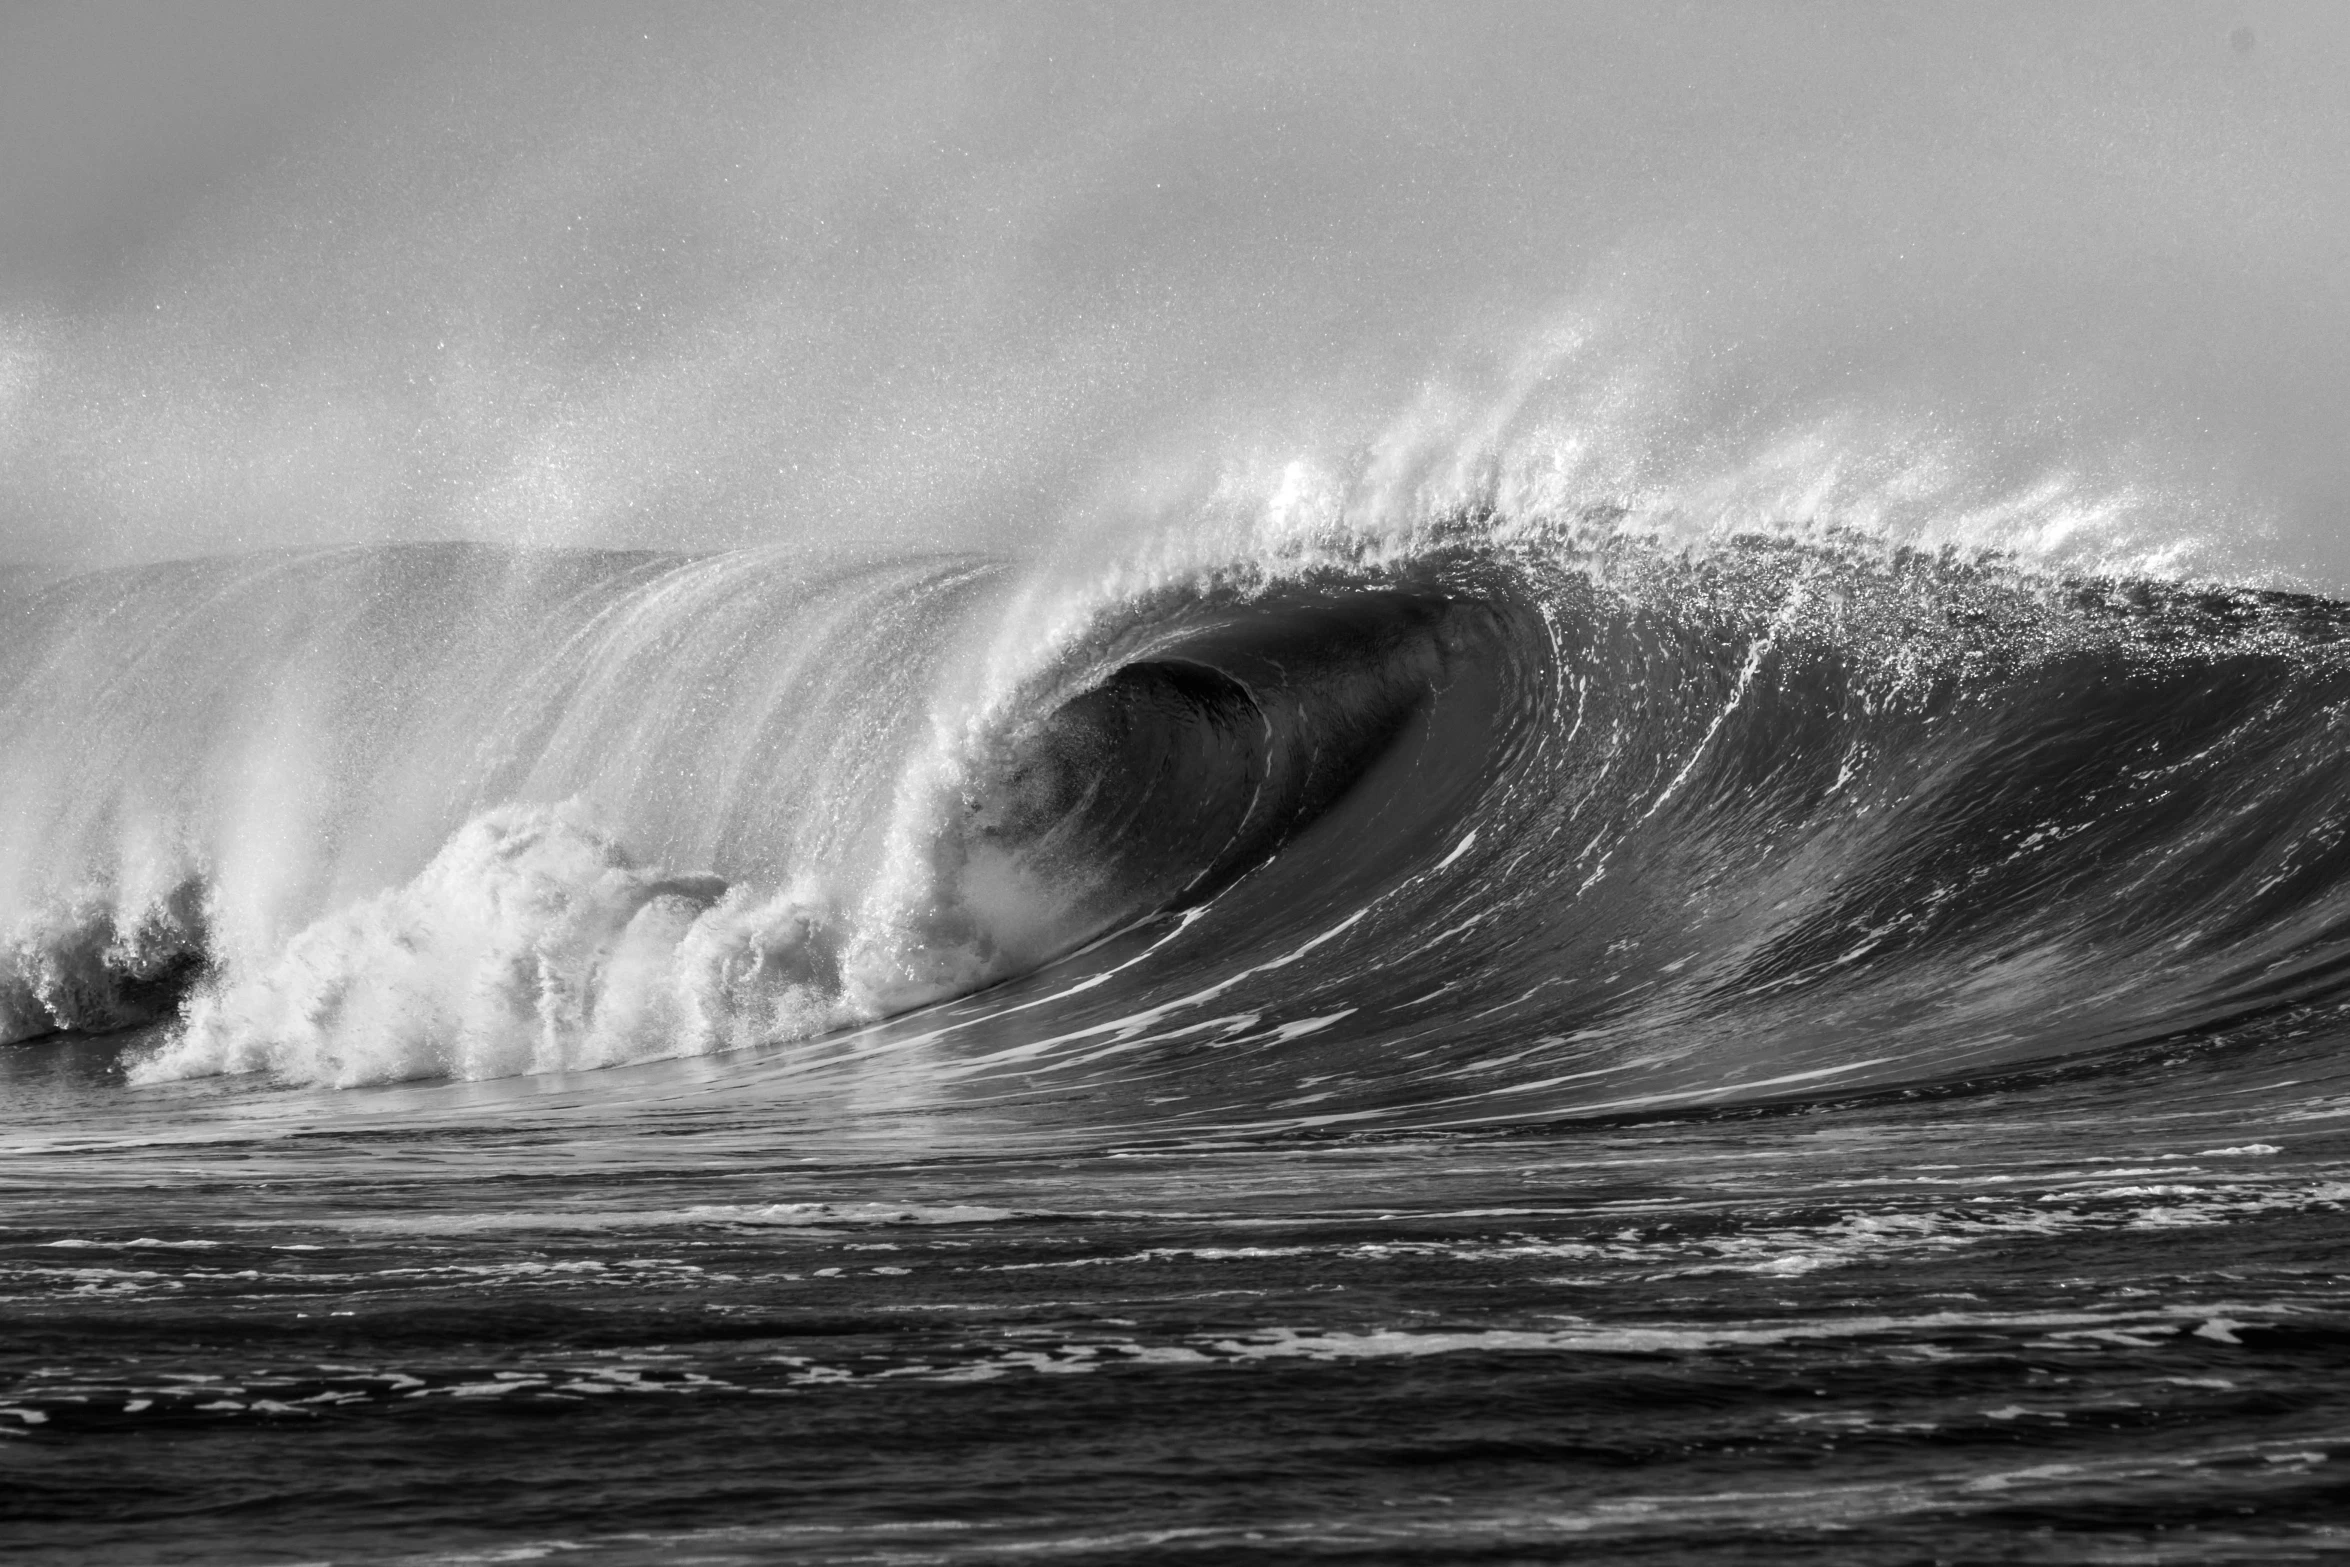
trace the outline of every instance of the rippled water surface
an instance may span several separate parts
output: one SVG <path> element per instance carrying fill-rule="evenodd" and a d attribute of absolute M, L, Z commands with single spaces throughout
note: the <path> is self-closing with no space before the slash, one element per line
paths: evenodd
<path fill-rule="evenodd" d="M 625 1069 L 634 1079 L 355 1091 L 311 1098 L 120 1087 L 101 1043 L 19 1048 L 8 1085 L 44 1107 L 5 1159 L 6 1526 L 23 1560 L 507 1560 L 519 1548 L 612 1561 L 1364 1560 L 2321 1561 L 2340 1549 L 2350 1430 L 2338 1393 L 2350 1302 L 2339 1275 L 2350 1157 L 2333 1043 L 2210 1038 L 2082 1070 L 1784 1109 L 1492 1132 L 1039 1138 L 973 1115 L 781 1110 L 753 1061 Z"/>

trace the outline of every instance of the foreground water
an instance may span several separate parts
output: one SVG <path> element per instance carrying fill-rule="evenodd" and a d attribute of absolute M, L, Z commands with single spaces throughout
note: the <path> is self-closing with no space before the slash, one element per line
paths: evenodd
<path fill-rule="evenodd" d="M 2250 1562 L 2326 1560 L 2341 1550 L 2350 1425 L 2338 1374 L 2350 1327 L 2342 1265 L 2350 1154 L 2338 1036 L 2320 1028 L 2285 1041 L 2214 1034 L 2078 1070 L 1829 1104 L 1491 1134 L 1046 1139 L 928 1113 L 834 1118 L 784 1104 L 758 1063 L 730 1058 L 523 1083 L 288 1096 L 120 1086 L 103 1042 L 15 1051 L 6 1086 L 28 1114 L 0 1163 L 3 1524 L 16 1560 L 281 1561 L 1693 1560 Z"/>
<path fill-rule="evenodd" d="M 21 1560 L 462 1560 L 519 1546 L 610 1560 L 1431 1559 L 2293 1561 L 2338 1551 L 2350 1422 L 2338 1395 L 2350 1300 L 2340 1277 L 2349 1103 L 2312 1058 L 2247 1060 L 2217 1043 L 2067 1081 L 2018 1082 L 1974 1094 L 1506 1137 L 1300 1139 L 924 1156 L 911 1126 L 829 1147 L 723 1101 L 731 1072 L 670 1086 L 655 1113 L 596 1128 L 593 1094 L 374 1091 L 367 1107 L 206 1106 L 200 1135 L 125 1146 L 77 1128 L 90 1088 L 36 1149 L 19 1138 L 6 1164 L 7 1527 Z M 12 1079 L 104 1069 L 61 1049 Z"/>

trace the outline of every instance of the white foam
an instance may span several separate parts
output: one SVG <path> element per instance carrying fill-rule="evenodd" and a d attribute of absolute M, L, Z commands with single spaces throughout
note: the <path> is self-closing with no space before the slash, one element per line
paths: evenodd
<path fill-rule="evenodd" d="M 870 1200 L 813 1201 L 702 1205 L 666 1209 L 547 1209 L 381 1216 L 349 1220 L 344 1227 L 362 1232 L 452 1234 L 539 1230 L 560 1231 L 666 1230 L 713 1226 L 801 1229 L 956 1226 L 996 1223 L 1021 1217 L 1028 1211 L 968 1203 L 898 1203 Z"/>
<path fill-rule="evenodd" d="M 858 1016 L 840 990 L 837 919 L 806 886 L 759 900 L 709 878 L 673 878 L 642 866 L 574 809 L 505 807 L 469 822 L 413 881 L 320 919 L 259 967 L 234 970 L 196 994 L 184 1026 L 162 1051 L 132 1069 L 140 1082 L 221 1072 L 267 1072 L 283 1079 L 345 1086 L 438 1076 L 482 1078 L 686 1054 L 827 1029 Z"/>

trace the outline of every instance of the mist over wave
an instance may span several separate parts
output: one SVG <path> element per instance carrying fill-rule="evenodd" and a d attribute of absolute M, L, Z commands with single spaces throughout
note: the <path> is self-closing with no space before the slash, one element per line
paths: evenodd
<path fill-rule="evenodd" d="M 160 19 L 76 76 L 74 43 L 105 16 L 26 18 L 8 112 L 87 126 L 92 170 L 24 168 L 0 284 L 0 557 L 73 568 L 259 547 L 442 540 L 703 551 L 830 539 L 1031 559 L 1083 538 L 1183 520 L 1191 493 L 1249 465 L 1350 471 L 1406 405 L 1471 426 L 1506 408 L 1529 360 L 1553 363 L 1602 480 L 1583 503 L 1671 486 L 1704 511 L 1706 484 L 1768 469 L 1793 486 L 1901 481 L 1918 508 L 2060 476 L 2224 544 L 2218 566 L 2341 578 L 2339 410 L 2350 306 L 2338 277 L 2350 128 L 2336 89 L 2350 33 L 2326 6 L 2246 16 L 2263 45 L 2237 50 L 2217 16 L 2120 6 L 1619 11 L 1608 7 L 1217 7 L 1149 16 L 1073 6 L 823 13 L 723 4 L 664 14 L 596 4 L 472 16 L 434 7 L 280 8 L 255 28 L 339 58 L 357 80 L 330 103 L 223 130 L 236 96 L 295 92 L 259 38 L 243 68 L 188 74 L 175 54 L 234 52 L 229 17 Z M 144 205 L 105 152 L 173 111 L 192 123 L 174 201 Z"/>

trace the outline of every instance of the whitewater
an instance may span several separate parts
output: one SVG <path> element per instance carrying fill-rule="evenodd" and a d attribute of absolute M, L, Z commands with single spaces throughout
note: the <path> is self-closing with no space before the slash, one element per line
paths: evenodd
<path fill-rule="evenodd" d="M 265 164 L 192 106 L 170 123 L 229 169 L 190 209 L 150 213 L 88 170 L 17 195 L 116 261 L 0 243 L 0 1540 L 13 1562 L 2303 1562 L 2344 1551 L 2350 1180 L 2350 637 L 2336 417 L 2335 33 L 2314 11 L 1609 13 L 887 13 L 449 18 L 392 7 L 331 19 L 209 17 L 249 52 L 291 28 L 353 102 L 205 67 L 288 126 Z M 179 77 L 63 15 L 9 36 L 71 83 Z"/>

